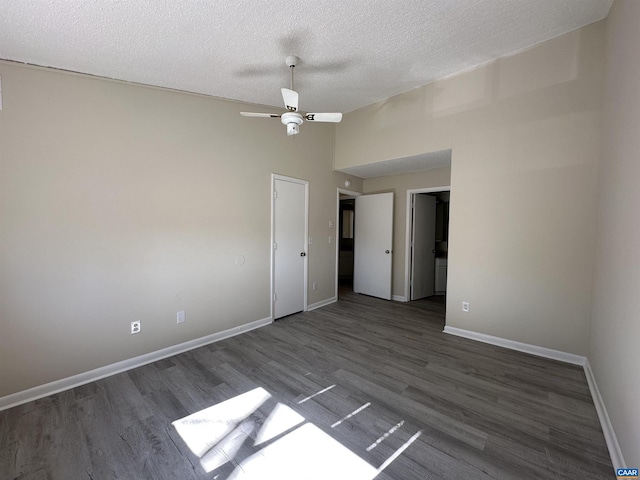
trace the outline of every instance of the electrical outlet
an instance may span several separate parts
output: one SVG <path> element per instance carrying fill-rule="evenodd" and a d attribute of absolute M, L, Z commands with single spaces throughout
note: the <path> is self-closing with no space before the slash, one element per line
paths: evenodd
<path fill-rule="evenodd" d="M 137 320 L 139 321 L 135 321 L 131 322 L 131 334 L 135 334 L 140 333 L 141 329 L 141 321 Z"/>
<path fill-rule="evenodd" d="M 317 290 L 317 282 L 313 282 L 312 286 L 312 290 L 315 291 Z"/>
<path fill-rule="evenodd" d="M 177 313 L 177 324 L 180 324 L 185 322 L 186 320 L 186 311 L 180 311 L 178 312 Z"/>
<path fill-rule="evenodd" d="M 462 302 L 462 308 L 463 312 L 469 312 L 470 306 L 469 302 Z"/>

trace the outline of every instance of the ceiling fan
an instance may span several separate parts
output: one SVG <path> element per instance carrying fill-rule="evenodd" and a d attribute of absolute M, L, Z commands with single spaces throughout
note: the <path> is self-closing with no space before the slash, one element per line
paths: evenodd
<path fill-rule="evenodd" d="M 294 69 L 299 60 L 298 56 L 287 56 L 285 61 L 291 72 L 291 88 L 282 88 L 281 90 L 284 102 L 287 112 L 280 114 L 267 113 L 239 112 L 243 116 L 252 117 L 275 118 L 280 118 L 282 123 L 287 126 L 287 136 L 295 135 L 299 133 L 299 127 L 305 119 L 310 122 L 328 122 L 337 123 L 341 121 L 342 117 L 342 113 L 309 113 L 303 114 L 298 111 L 298 105 L 299 95 L 294 89 Z"/>

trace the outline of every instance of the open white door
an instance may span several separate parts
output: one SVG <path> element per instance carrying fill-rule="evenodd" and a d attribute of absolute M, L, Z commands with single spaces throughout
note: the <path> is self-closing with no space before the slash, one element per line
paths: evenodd
<path fill-rule="evenodd" d="M 435 273 L 435 253 L 436 197 L 425 194 L 414 194 L 412 204 L 412 247 L 411 270 L 411 301 L 434 295 Z"/>
<path fill-rule="evenodd" d="M 383 194 L 363 195 L 356 198 L 355 205 L 354 260 L 354 292 L 391 300 L 392 262 L 393 216 L 393 193 L 385 193 Z"/>
<path fill-rule="evenodd" d="M 273 226 L 273 318 L 275 319 L 305 310 L 306 301 L 306 259 L 307 217 L 307 182 L 299 180 L 274 176 Z"/>

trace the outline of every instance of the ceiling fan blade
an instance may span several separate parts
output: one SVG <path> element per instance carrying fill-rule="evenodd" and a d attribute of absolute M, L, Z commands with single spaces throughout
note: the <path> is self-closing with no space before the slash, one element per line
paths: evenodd
<path fill-rule="evenodd" d="M 337 123 L 341 121 L 342 117 L 342 113 L 307 113 L 304 118 L 308 121 L 323 122 L 330 122 Z"/>
<path fill-rule="evenodd" d="M 271 118 L 278 118 L 282 116 L 279 114 L 265 113 L 245 112 L 241 112 L 239 113 L 243 116 L 250 117 Z"/>
<path fill-rule="evenodd" d="M 297 92 L 293 90 L 285 88 L 281 89 L 285 106 L 286 106 L 287 110 L 294 112 L 298 110 L 298 104 L 299 96 Z"/>

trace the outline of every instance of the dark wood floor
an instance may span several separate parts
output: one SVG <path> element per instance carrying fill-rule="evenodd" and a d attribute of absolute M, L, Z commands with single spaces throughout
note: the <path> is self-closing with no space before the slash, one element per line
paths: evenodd
<path fill-rule="evenodd" d="M 321 478 L 322 465 L 341 471 L 343 459 L 323 457 L 320 444 L 301 444 L 296 426 L 257 447 L 253 440 L 279 405 L 285 405 L 306 419 L 305 428 L 332 436 L 336 448 L 346 447 L 360 464 L 370 467 L 360 475 L 337 473 L 331 478 L 424 479 L 607 479 L 616 478 L 582 368 L 443 334 L 444 304 L 429 300 L 400 304 L 342 292 L 339 303 L 286 318 L 275 324 L 0 413 L 0 479 L 146 479 Z M 233 431 L 220 433 L 211 451 L 224 447 L 223 464 L 208 473 L 171 423 L 260 386 L 272 396 L 246 418 L 224 419 Z M 264 473 L 253 477 L 247 462 L 257 457 L 262 461 L 279 445 L 287 445 L 287 439 L 295 439 L 300 449 L 289 454 L 292 464 L 310 457 L 322 460 L 312 470 L 292 476 Z M 290 464 L 279 459 L 283 473 Z"/>

